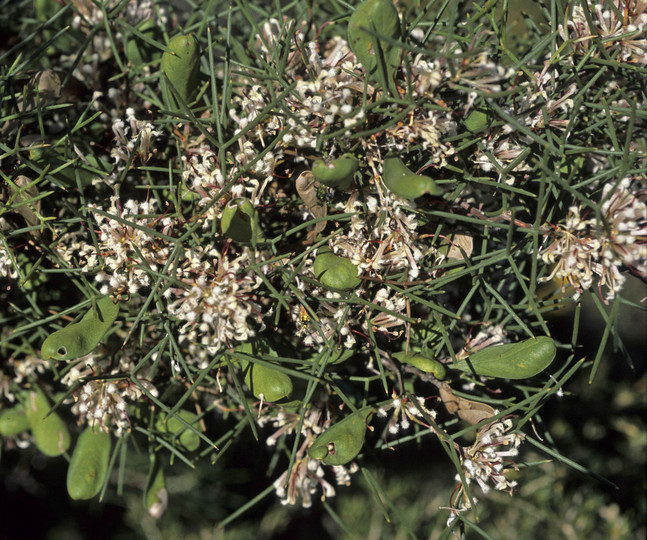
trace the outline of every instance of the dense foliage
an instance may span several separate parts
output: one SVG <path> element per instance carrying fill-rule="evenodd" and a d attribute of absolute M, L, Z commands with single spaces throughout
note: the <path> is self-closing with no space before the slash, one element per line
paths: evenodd
<path fill-rule="evenodd" d="M 644 400 L 644 391 L 628 389 L 625 369 L 643 376 L 638 345 L 622 336 L 621 314 L 644 322 L 647 269 L 646 5 L 638 0 L 535 4 L 530 18 L 507 2 L 467 3 L 376 0 L 313 3 L 209 2 L 40 0 L 2 7 L 0 58 L 0 428 L 4 460 L 22 468 L 33 456 L 50 456 L 42 467 L 66 470 L 66 491 L 73 500 L 106 500 L 125 507 L 136 493 L 143 511 L 134 520 L 148 534 L 162 523 L 225 526 L 245 537 L 245 519 L 257 508 L 272 517 L 275 501 L 322 522 L 331 535 L 366 536 L 361 509 L 350 514 L 358 483 L 385 519 L 378 533 L 390 537 L 388 521 L 414 536 L 487 535 L 498 514 L 520 512 L 524 482 L 556 481 L 562 472 L 545 468 L 547 458 L 613 486 L 603 470 L 590 471 L 560 443 L 560 418 L 590 417 L 574 403 L 588 394 L 581 381 L 615 384 L 631 394 L 631 408 Z M 417 494 L 434 485 L 433 520 L 412 498 L 400 505 L 389 469 L 401 471 Z M 621 539 L 639 520 L 632 514 L 619 521 Z M 290 520 L 282 515 L 266 534 L 279 534 Z M 187 477 L 201 501 L 183 498 Z M 626 420 L 644 437 L 643 423 Z M 599 331 L 582 319 L 603 321 Z M 603 356 L 611 342 L 617 356 Z M 603 509 L 609 500 L 590 496 Z"/>

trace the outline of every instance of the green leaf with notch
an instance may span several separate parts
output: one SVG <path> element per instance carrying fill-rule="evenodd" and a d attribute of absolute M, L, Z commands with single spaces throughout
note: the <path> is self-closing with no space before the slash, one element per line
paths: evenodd
<path fill-rule="evenodd" d="M 114 301 L 110 296 L 105 296 L 96 302 L 96 306 L 85 314 L 80 322 L 71 324 L 64 328 L 53 333 L 45 339 L 41 348 L 41 356 L 45 359 L 51 358 L 57 361 L 71 360 L 89 354 L 99 343 L 103 337 L 112 326 L 119 313 L 119 303 Z"/>
<path fill-rule="evenodd" d="M 330 427 L 315 439 L 308 452 L 310 457 L 321 460 L 328 465 L 345 465 L 358 455 L 363 445 L 367 426 L 367 418 L 374 410 L 370 407 L 360 410 L 348 416 Z"/>

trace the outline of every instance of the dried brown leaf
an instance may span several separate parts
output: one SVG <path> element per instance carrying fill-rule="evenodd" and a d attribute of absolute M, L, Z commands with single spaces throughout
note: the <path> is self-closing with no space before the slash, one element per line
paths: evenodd
<path fill-rule="evenodd" d="M 463 259 L 463 254 L 460 249 L 461 247 L 467 257 L 471 256 L 473 249 L 473 240 L 471 236 L 462 234 L 456 234 L 451 236 L 451 244 L 447 256 L 450 259 L 460 260 Z"/>
<path fill-rule="evenodd" d="M 444 383 L 439 386 L 440 397 L 449 413 L 458 415 L 458 417 L 472 425 L 476 424 L 492 416 L 494 416 L 495 412 L 494 408 L 487 404 L 457 396 L 453 392 L 449 384 Z"/>

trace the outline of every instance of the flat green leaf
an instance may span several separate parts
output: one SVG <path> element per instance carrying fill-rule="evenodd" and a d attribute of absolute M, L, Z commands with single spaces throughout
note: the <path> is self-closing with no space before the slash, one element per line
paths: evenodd
<path fill-rule="evenodd" d="M 20 404 L 4 410 L 0 414 L 0 435 L 8 437 L 17 435 L 29 429 L 30 425 L 29 420 L 25 412 L 24 406 Z"/>
<path fill-rule="evenodd" d="M 92 498 L 98 494 L 106 479 L 108 470 L 111 447 L 111 437 L 97 426 L 93 427 L 88 426 L 79 437 L 68 467 L 67 478 L 67 490 L 71 498 L 75 500 L 84 500 Z"/>
<path fill-rule="evenodd" d="M 241 198 L 237 198 L 228 202 L 224 208 L 221 220 L 221 229 L 223 234 L 235 241 L 243 243 L 250 243 L 255 235 L 256 241 L 261 242 L 264 240 L 263 235 L 258 226 L 257 222 L 256 211 L 249 199 Z M 256 231 L 254 235 L 254 227 L 256 227 Z"/>
<path fill-rule="evenodd" d="M 357 159 L 350 155 L 346 154 L 336 159 L 329 163 L 323 160 L 317 160 L 313 165 L 312 170 L 315 180 L 334 189 L 345 190 L 349 189 L 352 185 L 352 181 L 355 173 L 359 168 L 359 163 Z"/>
<path fill-rule="evenodd" d="M 23 404 L 25 412 L 27 416 L 36 447 L 44 454 L 48 456 L 53 457 L 60 455 L 65 452 L 69 448 L 71 441 L 69 431 L 66 424 L 60 416 L 55 412 L 50 413 L 51 408 L 47 398 L 38 387 L 36 390 L 28 393 Z"/>
<path fill-rule="evenodd" d="M 45 359 L 51 358 L 57 361 L 69 360 L 83 356 L 92 352 L 115 321 L 119 312 L 119 303 L 114 301 L 110 296 L 106 296 L 96 302 L 96 309 L 90 309 L 84 316 L 80 322 L 71 324 L 47 337 L 41 348 L 41 356 Z"/>
<path fill-rule="evenodd" d="M 158 415 L 155 426 L 158 431 L 172 435 L 179 434 L 178 439 L 181 445 L 188 451 L 194 451 L 198 449 L 200 445 L 200 435 L 195 431 L 187 427 L 179 418 L 196 429 L 199 429 L 199 421 L 197 415 L 193 412 L 182 409 L 176 412 L 174 416 L 168 417 L 164 414 Z"/>
<path fill-rule="evenodd" d="M 407 168 L 399 157 L 394 156 L 390 156 L 385 158 L 383 166 L 383 173 L 382 178 L 387 188 L 396 195 L 409 199 L 415 199 L 425 194 L 436 195 L 442 194 L 442 190 L 434 181 L 431 177 L 424 175 L 417 175 Z"/>
<path fill-rule="evenodd" d="M 513 379 L 525 379 L 536 375 L 546 369 L 552 362 L 556 354 L 556 347 L 552 338 L 545 336 L 531 338 L 521 342 L 490 347 L 470 355 L 468 359 L 460 360 L 457 366 L 462 371 L 484 376 Z"/>
<path fill-rule="evenodd" d="M 257 399 L 263 399 L 268 402 L 275 402 L 290 396 L 293 390 L 293 382 L 289 375 L 285 373 L 262 364 L 258 364 L 242 360 L 245 382 Z"/>
<path fill-rule="evenodd" d="M 357 456 L 362 448 L 367 426 L 367 418 L 373 412 L 372 408 L 368 407 L 350 415 L 330 427 L 316 438 L 309 450 L 310 457 L 321 460 L 328 465 L 343 465 L 349 462 Z"/>
<path fill-rule="evenodd" d="M 353 289 L 360 285 L 362 279 L 358 277 L 358 268 L 348 259 L 334 254 L 330 252 L 319 253 L 315 259 L 313 267 L 316 277 L 325 285 L 332 288 L 344 290 Z"/>
<path fill-rule="evenodd" d="M 393 355 L 395 358 L 401 362 L 406 363 L 424 372 L 433 374 L 437 379 L 441 380 L 445 378 L 446 372 L 445 366 L 436 360 L 417 352 L 406 354 L 404 352 L 400 352 Z"/>
<path fill-rule="evenodd" d="M 169 42 L 168 46 L 172 53 L 168 52 L 164 52 L 162 56 L 161 67 L 162 74 L 167 77 L 169 81 L 177 91 L 180 96 L 185 102 L 189 102 L 197 91 L 199 80 L 200 56 L 200 48 L 197 38 L 192 34 L 175 36 Z"/>
<path fill-rule="evenodd" d="M 398 14 L 391 0 L 365 0 L 355 10 L 349 19 L 348 28 L 348 42 L 353 52 L 366 71 L 368 78 L 377 78 L 379 74 L 379 62 L 384 61 L 387 78 L 392 80 L 395 69 L 399 66 L 400 50 L 381 38 L 381 36 L 396 39 L 400 37 L 400 23 Z M 371 31 L 378 35 L 373 35 Z"/>

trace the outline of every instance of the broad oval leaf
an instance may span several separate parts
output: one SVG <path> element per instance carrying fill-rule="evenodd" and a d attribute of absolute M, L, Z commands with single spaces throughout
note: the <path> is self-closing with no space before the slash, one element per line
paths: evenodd
<path fill-rule="evenodd" d="M 434 181 L 431 177 L 424 175 L 417 175 L 407 168 L 399 157 L 393 156 L 389 156 L 384 159 L 382 176 L 384 183 L 388 189 L 396 195 L 409 199 L 415 199 L 425 194 L 438 195 L 442 194 L 442 190 Z"/>
<path fill-rule="evenodd" d="M 263 241 L 263 236 L 257 224 L 256 211 L 250 200 L 243 198 L 237 198 L 228 202 L 224 208 L 221 220 L 221 229 L 223 234 L 235 241 L 243 243 L 251 242 L 255 235 L 257 243 Z M 256 227 L 256 234 L 254 234 L 254 227 Z"/>
<path fill-rule="evenodd" d="M 548 367 L 556 356 L 556 346 L 552 338 L 545 336 L 536 338 L 531 338 L 521 342 L 490 347 L 470 355 L 468 359 L 460 360 L 457 366 L 462 371 L 484 376 L 513 379 L 523 379 L 533 377 Z"/>
<path fill-rule="evenodd" d="M 293 382 L 289 375 L 285 373 L 267 366 L 263 364 L 243 361 L 243 367 L 245 375 L 244 380 L 256 398 L 269 402 L 275 402 L 290 396 L 293 391 Z"/>
<path fill-rule="evenodd" d="M 181 445 L 188 451 L 194 451 L 198 449 L 200 445 L 200 436 L 195 430 L 199 429 L 199 422 L 198 417 L 195 413 L 183 409 L 176 412 L 173 416 L 169 417 L 165 414 L 160 414 L 157 418 L 155 426 L 158 431 L 172 435 L 176 435 Z M 186 424 L 191 425 L 194 429 L 189 428 Z"/>
<path fill-rule="evenodd" d="M 111 437 L 97 426 L 93 427 L 89 426 L 80 434 L 68 467 L 67 478 L 67 490 L 71 498 L 75 500 L 84 500 L 92 498 L 98 494 L 106 479 L 108 470 L 111 447 Z"/>
<path fill-rule="evenodd" d="M 426 373 L 430 373 L 440 380 L 444 379 L 446 375 L 446 369 L 444 365 L 436 360 L 428 357 L 420 353 L 411 353 L 407 355 L 400 353 L 395 353 L 394 356 L 400 361 L 408 364 Z"/>
<path fill-rule="evenodd" d="M 322 460 L 325 464 L 333 466 L 338 465 L 345 465 L 358 455 L 363 445 L 367 426 L 367 418 L 374 410 L 370 407 L 357 411 L 333 425 L 317 437 L 309 449 L 308 453 L 311 458 Z"/>
<path fill-rule="evenodd" d="M 71 440 L 67 426 L 61 417 L 55 412 L 50 413 L 51 408 L 46 396 L 38 387 L 36 390 L 28 393 L 26 401 L 24 404 L 24 409 L 28 419 L 36 447 L 44 454 L 48 456 L 53 457 L 60 455 L 65 452 L 69 448 Z"/>
<path fill-rule="evenodd" d="M 28 430 L 30 426 L 28 417 L 22 404 L 18 404 L 8 409 L 3 410 L 0 414 L 0 435 L 7 437 L 14 436 Z"/>
<path fill-rule="evenodd" d="M 392 78 L 394 70 L 398 67 L 400 53 L 399 49 L 380 37 L 396 39 L 400 37 L 400 23 L 398 14 L 391 0 L 365 0 L 355 10 L 349 19 L 348 28 L 348 42 L 354 54 L 365 69 L 368 76 L 374 78 L 379 74 L 379 63 L 384 61 L 384 68 L 388 79 Z"/>
<path fill-rule="evenodd" d="M 478 133 L 484 130 L 488 126 L 489 122 L 489 118 L 486 112 L 477 109 L 472 111 L 469 115 L 465 121 L 465 126 L 470 132 L 474 133 Z"/>
<path fill-rule="evenodd" d="M 53 333 L 45 339 L 41 348 L 41 356 L 45 359 L 51 358 L 57 361 L 69 360 L 89 354 L 98 344 L 117 318 L 119 310 L 119 304 L 113 301 L 111 297 L 106 296 L 96 302 L 96 309 L 90 309 L 84 316 L 80 322 L 71 324 L 64 328 Z"/>
<path fill-rule="evenodd" d="M 362 279 L 358 277 L 358 268 L 348 259 L 334 254 L 330 252 L 319 253 L 315 259 L 313 267 L 316 277 L 325 285 L 332 288 L 344 290 L 353 289 L 360 285 Z"/>
<path fill-rule="evenodd" d="M 197 90 L 199 81 L 199 70 L 200 50 L 198 41 L 193 34 L 175 36 L 169 42 L 168 46 L 172 53 L 168 52 L 163 52 L 161 63 L 161 72 L 175 88 L 183 101 L 188 102 L 191 100 Z"/>
<path fill-rule="evenodd" d="M 327 163 L 323 160 L 317 160 L 312 167 L 312 172 L 316 180 L 320 183 L 339 190 L 346 190 L 351 187 L 353 178 L 355 173 L 359 168 L 358 160 L 349 154 L 346 154 L 341 157 L 334 160 L 331 163 Z"/>

